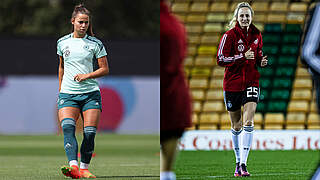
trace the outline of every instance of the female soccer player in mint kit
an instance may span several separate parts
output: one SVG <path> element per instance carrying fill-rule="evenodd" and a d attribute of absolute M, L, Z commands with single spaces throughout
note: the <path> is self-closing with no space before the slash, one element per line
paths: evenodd
<path fill-rule="evenodd" d="M 231 29 L 224 34 L 221 38 L 217 55 L 217 64 L 225 67 L 224 83 L 223 84 L 225 104 L 231 119 L 231 129 L 233 146 L 236 158 L 236 167 L 234 176 L 251 176 L 247 170 L 247 159 L 252 142 L 254 125 L 254 116 L 259 98 L 260 91 L 259 86 L 259 79 L 260 75 L 257 69 L 257 66 L 264 67 L 267 65 L 267 57 L 262 55 L 262 37 L 260 32 L 252 23 L 251 24 L 254 12 L 248 3 L 244 2 L 238 4 L 235 10 L 233 19 L 230 23 Z M 244 123 L 243 130 L 242 147 L 239 146 L 240 134 L 242 131 L 241 110 L 241 106 L 243 106 L 243 114 L 242 114 Z"/>
<path fill-rule="evenodd" d="M 71 33 L 61 38 L 57 42 L 57 52 L 60 61 L 59 68 L 59 85 L 58 114 L 64 136 L 64 148 L 69 162 L 69 166 L 63 166 L 61 169 L 63 174 L 72 178 L 96 178 L 93 174 L 88 171 L 88 167 L 94 150 L 94 142 L 97 126 L 100 118 L 101 108 L 101 97 L 98 82 L 94 79 L 108 74 L 109 70 L 106 55 L 106 51 L 101 41 L 94 37 L 91 24 L 90 13 L 83 5 L 77 5 L 73 11 L 71 21 L 73 29 Z M 81 155 L 80 170 L 79 170 L 77 154 L 78 154 L 78 144 L 75 135 L 76 121 L 81 113 L 84 122 L 83 139 L 80 150 Z M 93 71 L 93 61 L 97 61 L 99 68 Z"/>

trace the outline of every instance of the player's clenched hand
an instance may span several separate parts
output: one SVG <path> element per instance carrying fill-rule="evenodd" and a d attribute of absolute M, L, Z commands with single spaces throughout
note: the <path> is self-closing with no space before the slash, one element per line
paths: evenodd
<path fill-rule="evenodd" d="M 246 59 L 254 59 L 254 53 L 251 49 L 251 47 L 246 53 L 245 51 L 245 55 Z"/>
<path fill-rule="evenodd" d="M 75 81 L 80 82 L 84 81 L 84 80 L 88 79 L 88 78 L 87 74 L 77 74 L 74 78 Z"/>
<path fill-rule="evenodd" d="M 268 63 L 267 56 L 264 56 L 261 61 L 261 67 L 265 67 Z"/>

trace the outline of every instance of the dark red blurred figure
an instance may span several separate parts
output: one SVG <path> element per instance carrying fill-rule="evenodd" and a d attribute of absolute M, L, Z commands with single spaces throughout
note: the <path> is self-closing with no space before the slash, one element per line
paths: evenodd
<path fill-rule="evenodd" d="M 175 179 L 175 176 L 172 170 L 177 142 L 186 128 L 191 126 L 191 105 L 188 87 L 185 78 L 183 68 L 183 63 L 186 53 L 187 48 L 186 39 L 186 33 L 184 27 L 174 15 L 172 15 L 165 1 L 161 0 L 160 5 L 160 56 L 161 60 L 160 65 L 160 75 L 161 115 L 160 131 L 161 155 L 161 172 L 160 179 Z"/>

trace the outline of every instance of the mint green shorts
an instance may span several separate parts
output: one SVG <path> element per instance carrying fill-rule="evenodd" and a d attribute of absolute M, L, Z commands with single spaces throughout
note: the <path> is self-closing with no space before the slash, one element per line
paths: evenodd
<path fill-rule="evenodd" d="M 58 109 L 60 109 L 64 107 L 74 107 L 78 108 L 83 112 L 89 109 L 98 109 L 102 110 L 101 100 L 101 96 L 100 91 L 96 91 L 87 93 L 79 94 L 75 94 L 59 93 L 59 97 L 57 102 L 58 106 Z"/>

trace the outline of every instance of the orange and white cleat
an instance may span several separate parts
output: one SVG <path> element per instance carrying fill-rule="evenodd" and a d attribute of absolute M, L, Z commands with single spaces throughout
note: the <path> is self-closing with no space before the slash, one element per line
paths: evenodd
<path fill-rule="evenodd" d="M 61 167 L 61 170 L 64 175 L 68 177 L 71 177 L 73 179 L 80 179 L 81 176 L 79 170 L 78 166 L 72 165 L 74 166 L 68 167 L 70 166 L 65 166 Z"/>
<path fill-rule="evenodd" d="M 80 169 L 80 172 L 81 178 L 96 178 L 96 176 L 92 174 L 92 173 L 87 170 L 89 169 Z"/>

